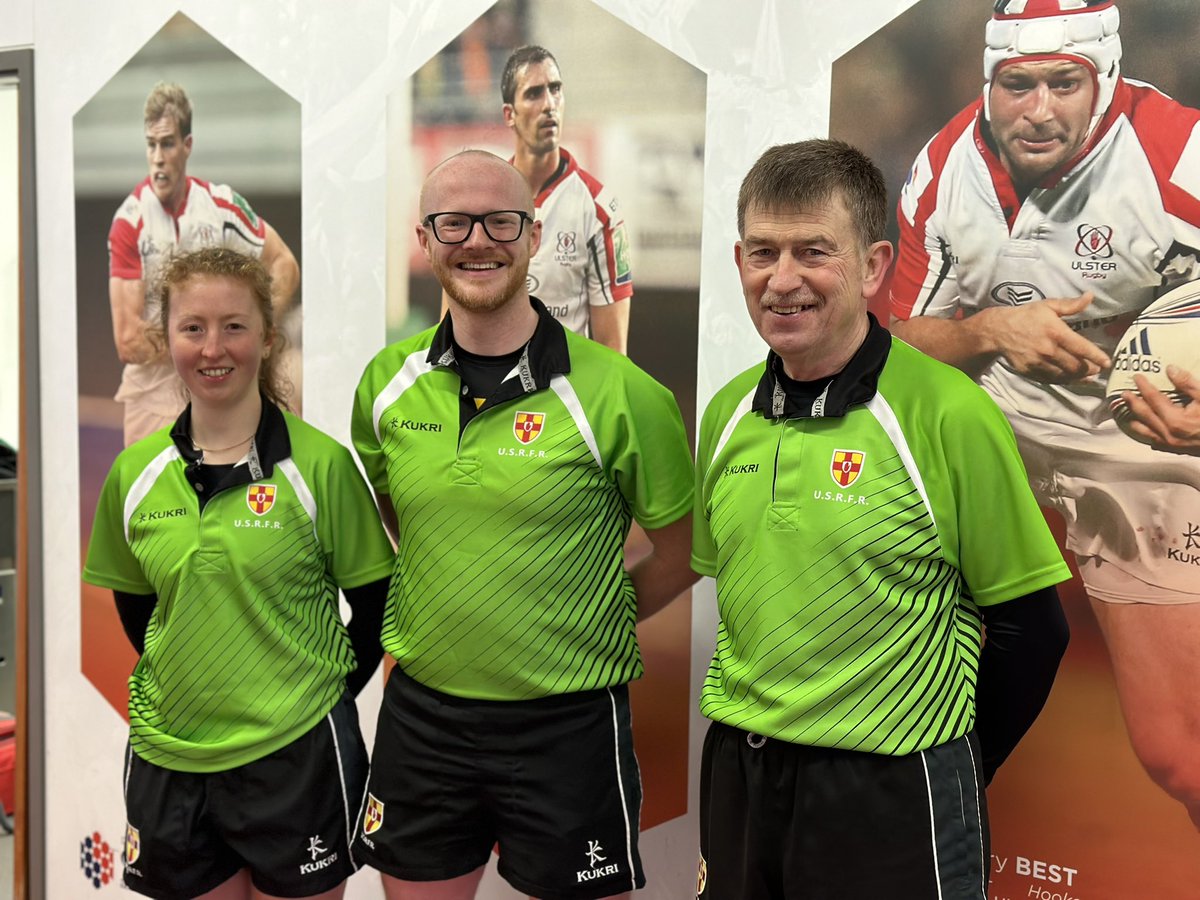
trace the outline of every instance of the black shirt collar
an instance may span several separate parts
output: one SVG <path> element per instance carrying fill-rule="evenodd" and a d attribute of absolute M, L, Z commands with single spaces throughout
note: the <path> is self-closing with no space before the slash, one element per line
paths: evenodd
<path fill-rule="evenodd" d="M 833 376 L 822 391 L 807 390 L 813 383 L 798 383 L 784 375 L 782 361 L 774 351 L 769 351 L 763 375 L 758 384 L 751 408 L 769 419 L 843 417 L 851 406 L 866 403 L 875 396 L 879 376 L 890 352 L 891 335 L 868 311 L 869 327 L 866 338 L 844 368 Z"/>
<path fill-rule="evenodd" d="M 218 490 L 254 482 L 271 476 L 276 463 L 291 456 L 290 440 L 284 415 L 276 405 L 263 396 L 260 418 L 249 456 L 257 456 L 258 473 L 254 471 L 253 458 L 246 464 L 236 465 L 220 483 Z M 202 454 L 194 446 L 191 439 L 191 406 L 190 402 L 180 415 L 171 430 L 170 437 L 188 466 L 199 466 Z"/>
<path fill-rule="evenodd" d="M 520 377 L 521 393 L 528 393 L 547 388 L 554 375 L 569 373 L 570 369 L 570 358 L 564 328 L 548 311 L 542 302 L 532 295 L 528 300 L 539 317 L 534 333 L 525 346 L 517 365 Z M 455 343 L 451 316 L 448 311 L 434 335 L 426 360 L 430 365 L 447 367 L 459 372 L 455 356 Z"/>

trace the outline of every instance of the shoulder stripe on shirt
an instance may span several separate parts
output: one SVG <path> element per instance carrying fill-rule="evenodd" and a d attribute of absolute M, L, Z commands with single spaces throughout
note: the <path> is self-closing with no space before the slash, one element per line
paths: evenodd
<path fill-rule="evenodd" d="M 567 378 L 562 375 L 555 375 L 550 382 L 550 387 L 561 400 L 571 416 L 581 436 L 587 445 L 598 467 L 603 468 L 603 464 L 595 436 L 577 395 Z"/>
<path fill-rule="evenodd" d="M 180 458 L 179 450 L 172 444 L 159 453 L 140 474 L 130 489 L 125 501 L 123 513 L 123 521 L 124 535 L 127 542 L 130 538 L 130 524 L 134 511 L 140 503 L 149 493 L 153 485 L 169 463 L 173 460 Z"/>
<path fill-rule="evenodd" d="M 314 534 L 316 536 L 317 516 L 317 507 L 314 497 L 302 475 L 292 459 L 288 457 L 280 461 L 276 464 L 291 484 L 297 497 L 307 513 L 312 523 Z"/>
<path fill-rule="evenodd" d="M 925 487 L 920 473 L 896 415 L 881 394 L 877 392 L 874 397 L 865 404 L 867 408 L 874 416 L 889 437 L 897 452 L 913 485 L 917 488 L 928 513 L 936 528 L 937 522 Z"/>
<path fill-rule="evenodd" d="M 738 404 L 731 415 L 722 432 L 713 452 L 712 459 L 717 458 L 730 438 L 737 424 L 751 409 L 757 385 L 751 390 Z"/>
<path fill-rule="evenodd" d="M 381 423 L 383 412 L 397 400 L 422 375 L 432 371 L 433 367 L 427 360 L 428 350 L 422 349 L 410 354 L 405 360 L 401 368 L 375 399 L 372 409 L 372 423 L 376 439 L 382 442 Z"/>

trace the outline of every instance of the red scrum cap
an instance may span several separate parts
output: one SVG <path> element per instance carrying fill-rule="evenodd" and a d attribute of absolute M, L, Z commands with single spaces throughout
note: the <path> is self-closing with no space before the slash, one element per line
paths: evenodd
<path fill-rule="evenodd" d="M 996 71 L 1005 64 L 1027 57 L 1071 59 L 1089 67 L 1096 77 L 1096 93 L 1091 129 L 1095 127 L 1111 103 L 1120 71 L 1121 45 L 1118 32 L 1120 17 L 1113 0 L 996 0 L 993 15 L 985 30 L 984 74 L 989 88 Z"/>

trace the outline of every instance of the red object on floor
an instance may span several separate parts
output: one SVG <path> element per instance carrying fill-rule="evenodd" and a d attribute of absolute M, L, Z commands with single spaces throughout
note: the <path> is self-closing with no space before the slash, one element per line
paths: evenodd
<path fill-rule="evenodd" d="M 10 715 L 0 710 L 0 805 L 5 813 L 11 815 L 14 809 L 14 776 L 16 745 L 16 720 Z"/>

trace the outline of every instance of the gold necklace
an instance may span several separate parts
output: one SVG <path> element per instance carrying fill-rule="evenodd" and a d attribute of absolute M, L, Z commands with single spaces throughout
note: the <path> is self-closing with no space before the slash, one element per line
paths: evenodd
<path fill-rule="evenodd" d="M 255 435 L 253 433 L 246 438 L 239 441 L 233 445 L 222 448 L 208 448 L 198 445 L 193 438 L 189 434 L 189 438 L 194 449 L 202 453 L 207 453 L 211 452 L 216 453 L 227 451 L 238 447 L 254 438 Z"/>

